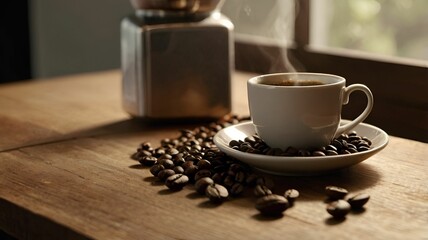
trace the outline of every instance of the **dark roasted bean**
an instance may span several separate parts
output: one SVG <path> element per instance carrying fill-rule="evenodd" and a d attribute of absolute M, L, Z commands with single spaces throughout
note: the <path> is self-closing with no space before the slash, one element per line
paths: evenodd
<path fill-rule="evenodd" d="M 211 169 L 211 165 L 210 161 L 203 159 L 199 161 L 198 160 L 198 164 L 197 162 L 198 169 L 202 170 L 203 169 Z"/>
<path fill-rule="evenodd" d="M 354 195 L 347 199 L 348 203 L 351 205 L 352 209 L 360 209 L 369 201 L 370 197 L 368 194 L 363 193 L 359 193 L 359 194 Z"/>
<path fill-rule="evenodd" d="M 157 176 L 160 180 L 165 181 L 168 177 L 173 175 L 176 174 L 174 170 L 170 169 L 165 169 L 158 172 Z"/>
<path fill-rule="evenodd" d="M 300 150 L 298 149 L 293 147 L 289 147 L 285 150 L 285 154 L 288 156 L 296 156 L 298 151 Z"/>
<path fill-rule="evenodd" d="M 240 143 L 238 142 L 239 141 L 233 140 L 229 142 L 229 146 L 231 147 L 238 146 L 239 148 Z"/>
<path fill-rule="evenodd" d="M 332 150 L 326 150 L 325 153 L 325 155 L 331 156 L 334 155 L 338 155 L 338 153 L 336 151 Z"/>
<path fill-rule="evenodd" d="M 155 151 L 155 153 L 154 153 L 156 157 L 159 157 L 165 154 L 165 152 L 166 154 L 165 149 L 161 148 L 157 148 Z"/>
<path fill-rule="evenodd" d="M 218 173 L 215 173 L 212 177 L 213 181 L 216 183 L 223 183 L 226 174 L 224 172 L 222 173 L 216 172 Z"/>
<path fill-rule="evenodd" d="M 189 181 L 189 179 L 186 175 L 182 174 L 175 174 L 171 176 L 170 176 L 166 179 L 165 184 L 169 189 L 174 190 L 179 190 L 183 188 Z"/>
<path fill-rule="evenodd" d="M 288 201 L 291 204 L 293 204 L 295 200 L 296 199 L 298 198 L 300 194 L 299 193 L 296 189 L 289 189 L 285 191 L 284 196 Z"/>
<path fill-rule="evenodd" d="M 348 137 L 347 141 L 350 142 L 357 140 L 361 140 L 361 137 L 357 135 L 349 135 L 349 139 Z"/>
<path fill-rule="evenodd" d="M 242 171 L 240 171 L 236 173 L 235 177 L 235 181 L 240 183 L 244 183 L 246 178 L 246 174 Z"/>
<path fill-rule="evenodd" d="M 223 183 L 226 187 L 230 187 L 235 183 L 234 178 L 234 176 L 229 175 L 227 176 L 226 176 L 223 182 Z"/>
<path fill-rule="evenodd" d="M 241 194 L 244 190 L 244 186 L 240 183 L 236 183 L 232 185 L 230 189 L 230 194 L 233 196 L 237 196 Z"/>
<path fill-rule="evenodd" d="M 164 166 L 159 164 L 156 164 L 154 165 L 150 168 L 150 172 L 151 172 L 153 176 L 157 177 L 158 173 L 166 168 Z"/>
<path fill-rule="evenodd" d="M 348 193 L 348 191 L 344 188 L 339 187 L 330 185 L 325 187 L 325 193 L 330 200 L 332 200 L 343 199 Z"/>
<path fill-rule="evenodd" d="M 166 169 L 170 169 L 174 168 L 175 165 L 173 161 L 169 159 L 163 159 L 165 160 L 161 161 L 161 163 Z"/>
<path fill-rule="evenodd" d="M 329 145 L 324 148 L 327 150 L 332 150 L 336 152 L 337 152 L 337 148 L 333 145 Z"/>
<path fill-rule="evenodd" d="M 194 179 L 195 174 L 198 172 L 198 167 L 195 165 L 191 165 L 186 168 L 184 168 L 184 174 L 190 178 L 188 179 Z"/>
<path fill-rule="evenodd" d="M 245 182 L 248 186 L 254 186 L 256 183 L 258 176 L 257 174 L 252 173 L 248 175 Z"/>
<path fill-rule="evenodd" d="M 185 163 L 185 159 L 182 157 L 176 157 L 178 158 L 174 158 L 173 163 L 174 161 L 175 166 L 181 166 Z"/>
<path fill-rule="evenodd" d="M 197 171 L 194 177 L 194 180 L 197 181 L 202 178 L 207 177 L 211 177 L 211 171 L 206 169 L 202 169 L 202 170 Z"/>
<path fill-rule="evenodd" d="M 206 189 L 209 185 L 213 185 L 214 183 L 213 179 L 212 179 L 208 177 L 203 177 L 195 182 L 195 188 L 197 192 L 201 194 L 205 194 Z"/>
<path fill-rule="evenodd" d="M 272 189 L 274 187 L 274 183 L 271 178 L 259 177 L 258 177 L 256 181 L 256 184 L 263 185 L 264 185 L 269 188 Z"/>
<path fill-rule="evenodd" d="M 178 150 L 174 148 L 171 148 L 166 151 L 169 155 L 173 156 L 179 154 L 179 151 Z"/>
<path fill-rule="evenodd" d="M 326 156 L 326 155 L 323 151 L 317 150 L 312 152 L 312 156 Z"/>
<path fill-rule="evenodd" d="M 353 130 L 351 131 L 347 134 L 349 137 L 353 136 L 357 136 L 357 132 Z"/>
<path fill-rule="evenodd" d="M 364 146 L 359 146 L 358 149 L 359 152 L 366 151 L 370 149 L 370 147 Z"/>
<path fill-rule="evenodd" d="M 175 173 L 180 174 L 184 173 L 184 171 L 183 167 L 179 166 L 175 166 L 173 169 Z"/>
<path fill-rule="evenodd" d="M 157 158 L 153 156 L 145 156 L 143 157 L 138 161 L 143 165 L 146 166 L 152 166 L 157 163 Z"/>
<path fill-rule="evenodd" d="M 151 143 L 149 142 L 144 142 L 140 144 L 140 147 L 145 150 L 147 150 L 151 148 L 152 148 Z"/>
<path fill-rule="evenodd" d="M 264 185 L 261 185 L 259 184 L 255 186 L 254 191 L 253 191 L 255 196 L 258 197 L 264 196 L 272 194 L 272 192 L 269 188 Z"/>
<path fill-rule="evenodd" d="M 172 159 L 172 156 L 168 154 L 164 153 L 166 154 L 163 154 L 157 158 L 160 160 L 165 159 Z"/>
<path fill-rule="evenodd" d="M 208 185 L 205 191 L 206 196 L 210 199 L 210 201 L 217 203 L 219 203 L 223 201 L 227 198 L 229 194 L 227 189 L 223 186 L 215 183 L 216 184 L 210 185 Z"/>
<path fill-rule="evenodd" d="M 352 152 L 348 150 L 344 149 L 343 148 L 340 152 L 340 154 L 351 154 Z"/>
<path fill-rule="evenodd" d="M 370 147 L 372 145 L 372 141 L 366 137 L 362 137 L 362 140 L 366 141 Z"/>
<path fill-rule="evenodd" d="M 342 146 L 342 142 L 337 139 L 334 139 L 331 144 L 332 145 L 338 149 L 338 150 L 342 149 L 343 145 Z"/>
<path fill-rule="evenodd" d="M 327 212 L 335 218 L 339 219 L 343 218 L 350 212 L 351 206 L 347 201 L 339 199 L 340 200 L 335 201 L 331 203 L 327 206 Z"/>
<path fill-rule="evenodd" d="M 269 216 L 277 216 L 282 214 L 289 206 L 288 200 L 284 197 L 279 195 L 274 194 L 270 194 L 262 197 L 257 200 L 255 205 L 256 209 L 260 211 L 261 214 Z"/>
<path fill-rule="evenodd" d="M 310 151 L 306 150 L 305 150 L 301 149 L 303 150 L 299 150 L 297 154 L 299 156 L 304 156 L 302 157 L 306 156 L 310 156 L 311 155 Z"/>
<path fill-rule="evenodd" d="M 181 165 L 184 169 L 185 170 L 189 167 L 194 165 L 194 162 L 192 161 L 186 161 Z"/>

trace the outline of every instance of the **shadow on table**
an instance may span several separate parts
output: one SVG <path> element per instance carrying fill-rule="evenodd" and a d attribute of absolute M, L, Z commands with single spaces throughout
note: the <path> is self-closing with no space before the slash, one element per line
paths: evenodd
<path fill-rule="evenodd" d="M 354 193 L 362 191 L 376 184 L 381 178 L 381 174 L 374 168 L 368 164 L 364 163 L 360 163 L 351 167 L 324 175 L 316 176 L 272 176 L 275 182 L 274 193 L 283 194 L 288 189 L 292 188 L 297 189 L 300 193 L 299 201 L 314 201 L 325 200 L 326 198 L 324 191 L 326 186 L 331 185 L 342 187 L 346 189 L 351 193 Z"/>
<path fill-rule="evenodd" d="M 79 138 L 95 137 L 100 136 L 107 135 L 120 134 L 148 132 L 153 132 L 161 130 L 176 130 L 186 128 L 191 128 L 205 123 L 205 124 L 209 123 L 209 119 L 200 119 L 196 120 L 188 119 L 181 119 L 157 121 L 140 119 L 138 118 L 129 118 L 121 120 L 99 125 L 63 134 L 57 132 L 53 132 L 41 138 L 29 138 L 22 141 L 17 145 L 9 144 L 11 145 L 0 146 L 0 152 L 10 151 L 22 148 L 31 147 L 47 144 L 67 141 Z"/>

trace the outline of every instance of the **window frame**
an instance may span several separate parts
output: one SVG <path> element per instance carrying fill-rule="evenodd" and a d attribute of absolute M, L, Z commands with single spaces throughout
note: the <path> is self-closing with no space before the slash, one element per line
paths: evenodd
<path fill-rule="evenodd" d="M 287 47 L 271 44 L 264 44 L 249 40 L 247 41 L 235 40 L 235 67 L 239 70 L 253 72 L 261 74 L 275 72 L 293 71 L 289 66 L 288 61 L 299 71 L 331 73 L 343 76 L 347 79 L 347 85 L 358 83 L 366 84 L 373 92 L 375 103 L 373 110 L 365 122 L 375 125 L 385 130 L 388 134 L 424 142 L 428 142 L 428 89 L 428 61 L 405 59 L 390 57 L 381 57 L 377 55 L 342 49 L 330 48 L 315 48 L 310 45 L 310 0 L 296 0 L 296 16 L 294 34 L 294 44 Z M 356 93 L 351 96 L 350 104 L 344 107 L 342 118 L 354 119 L 364 108 L 366 101 L 363 94 Z M 289 59 L 285 61 L 282 56 L 285 51 Z M 280 60 L 272 66 L 272 59 Z"/>

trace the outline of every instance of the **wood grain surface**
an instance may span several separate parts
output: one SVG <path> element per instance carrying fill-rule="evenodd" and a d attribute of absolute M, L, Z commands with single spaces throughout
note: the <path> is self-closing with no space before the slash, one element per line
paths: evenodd
<path fill-rule="evenodd" d="M 287 188 L 296 188 L 302 194 L 292 208 L 288 209 L 282 217 L 272 218 L 260 216 L 254 207 L 255 199 L 250 192 L 219 205 L 214 205 L 196 193 L 190 184 L 180 191 L 172 192 L 150 174 L 149 170 L 130 157 L 140 142 L 149 141 L 157 147 L 161 139 L 176 137 L 179 129 L 193 127 L 204 123 L 150 123 L 130 118 L 120 107 L 120 72 L 110 71 L 0 86 L 0 229 L 20 239 L 290 239 L 428 239 L 428 231 L 427 144 L 391 136 L 389 145 L 380 153 L 357 165 L 328 175 L 307 177 L 287 177 L 271 176 L 275 183 L 274 192 L 282 194 Z M 326 211 L 324 187 L 331 184 L 346 187 L 351 193 L 366 192 L 372 197 L 363 211 L 353 212 L 343 221 L 331 219 Z M 245 80 L 252 75 L 236 72 L 233 83 L 233 112 L 243 115 L 248 115 Z"/>

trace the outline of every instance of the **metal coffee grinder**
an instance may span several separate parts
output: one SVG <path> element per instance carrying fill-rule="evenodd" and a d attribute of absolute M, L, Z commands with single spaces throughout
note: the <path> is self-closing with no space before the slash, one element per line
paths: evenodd
<path fill-rule="evenodd" d="M 222 0 L 130 0 L 136 12 L 122 20 L 121 27 L 121 41 L 123 84 L 122 89 L 124 109 L 133 116 L 151 119 L 200 118 L 218 118 L 230 112 L 231 108 L 231 85 L 230 80 L 233 67 L 233 40 L 232 36 L 233 24 L 217 10 L 222 4 Z"/>

